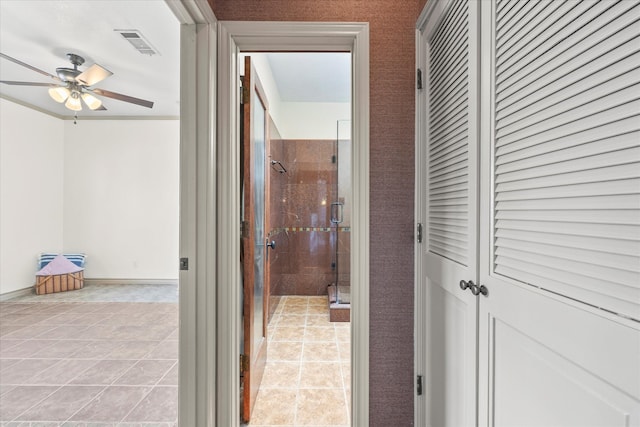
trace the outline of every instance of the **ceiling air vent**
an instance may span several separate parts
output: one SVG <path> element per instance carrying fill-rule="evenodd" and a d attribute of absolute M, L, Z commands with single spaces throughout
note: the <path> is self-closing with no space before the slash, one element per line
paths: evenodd
<path fill-rule="evenodd" d="M 129 42 L 136 50 L 142 54 L 152 56 L 160 53 L 142 36 L 140 31 L 134 29 L 130 30 L 121 30 L 117 29 L 113 30 L 121 34 L 123 38 Z"/>

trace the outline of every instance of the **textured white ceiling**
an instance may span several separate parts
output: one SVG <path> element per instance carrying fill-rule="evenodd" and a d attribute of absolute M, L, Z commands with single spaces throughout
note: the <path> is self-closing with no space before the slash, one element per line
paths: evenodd
<path fill-rule="evenodd" d="M 159 116 L 179 117 L 179 23 L 163 0 L 0 0 L 0 52 L 52 74 L 57 67 L 72 67 L 67 58 L 66 53 L 77 53 L 87 60 L 81 70 L 96 62 L 115 74 L 95 85 L 95 87 L 153 101 L 156 105 L 151 109 L 107 98 L 102 98 L 107 111 L 91 111 L 85 105 L 78 116 L 92 118 Z M 282 102 L 350 102 L 350 53 L 269 53 L 268 57 Z M 11 86 L 0 83 L 0 94 L 61 117 L 71 118 L 74 113 L 50 98 L 45 87 Z M 0 58 L 0 80 L 11 80 L 50 83 L 50 78 Z M 115 29 L 137 29 L 159 51 L 159 55 L 149 56 L 138 53 Z"/>
<path fill-rule="evenodd" d="M 163 0 L 74 0 L 68 1 L 46 0 L 0 0 L 0 52 L 55 75 L 56 67 L 71 67 L 65 53 L 78 53 L 87 60 L 81 70 L 96 62 L 115 74 L 95 85 L 95 87 L 153 101 L 156 105 L 151 109 L 107 98 L 102 98 L 107 111 L 91 111 L 85 105 L 78 116 L 94 118 L 102 117 L 139 116 L 179 116 L 179 23 Z M 0 84 L 0 94 L 63 117 L 71 117 L 73 113 L 50 98 L 45 87 L 12 86 Z M 0 80 L 12 80 L 50 83 L 50 78 L 0 58 Z M 159 51 L 159 55 L 150 56 L 139 54 L 115 29 L 137 29 Z"/>

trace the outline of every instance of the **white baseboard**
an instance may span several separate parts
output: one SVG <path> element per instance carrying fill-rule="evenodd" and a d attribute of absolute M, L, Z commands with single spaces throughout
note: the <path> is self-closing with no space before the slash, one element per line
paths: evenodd
<path fill-rule="evenodd" d="M 177 286 L 179 282 L 178 279 L 124 279 L 102 278 L 84 278 L 84 285 L 173 285 Z M 8 292 L 0 295 L 0 302 L 7 301 L 16 298 L 32 294 L 34 288 L 33 285 L 28 287 Z"/>
<path fill-rule="evenodd" d="M 34 289 L 33 285 L 26 288 L 24 288 L 12 291 L 2 294 L 0 294 L 0 302 L 2 302 L 10 300 L 19 297 L 30 295 L 34 292 L 33 289 Z"/>

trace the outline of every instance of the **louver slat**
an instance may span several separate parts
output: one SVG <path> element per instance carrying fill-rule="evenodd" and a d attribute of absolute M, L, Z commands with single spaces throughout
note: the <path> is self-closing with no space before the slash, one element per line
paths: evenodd
<path fill-rule="evenodd" d="M 640 320 L 640 4 L 635 1 L 553 1 L 553 10 L 541 11 L 538 7 L 512 9 L 508 0 L 497 0 L 495 94 L 496 112 L 494 153 L 494 273 L 632 318 Z M 515 17 L 526 25 L 512 26 Z"/>
<path fill-rule="evenodd" d="M 468 59 L 468 5 L 466 0 L 456 0 L 447 10 L 428 42 L 428 94 L 429 98 L 428 143 L 428 203 L 429 207 L 428 232 L 428 248 L 431 253 L 447 258 L 463 265 L 467 265 L 468 249 Z"/>

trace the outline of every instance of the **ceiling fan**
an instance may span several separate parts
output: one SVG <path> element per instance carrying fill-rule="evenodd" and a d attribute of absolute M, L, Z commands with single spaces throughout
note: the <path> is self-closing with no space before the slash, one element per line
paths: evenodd
<path fill-rule="evenodd" d="M 92 110 L 106 110 L 101 101 L 96 95 L 127 102 L 149 108 L 153 107 L 153 102 L 114 92 L 91 87 L 114 74 L 96 63 L 83 71 L 77 69 L 86 61 L 82 56 L 68 52 L 67 57 L 74 68 L 61 67 L 56 69 L 56 76 L 0 52 L 0 57 L 8 60 L 31 70 L 52 78 L 55 83 L 48 83 L 13 81 L 0 80 L 0 83 L 12 85 L 49 87 L 49 95 L 57 102 L 64 103 L 67 108 L 76 112 L 82 110 L 82 101 Z"/>

